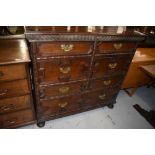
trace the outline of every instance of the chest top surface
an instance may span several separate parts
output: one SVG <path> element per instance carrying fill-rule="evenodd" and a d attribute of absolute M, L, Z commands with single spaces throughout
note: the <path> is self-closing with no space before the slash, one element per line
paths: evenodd
<path fill-rule="evenodd" d="M 30 60 L 29 54 L 28 52 L 28 48 L 25 40 L 23 39 L 3 39 L 5 40 L 0 40 L 0 65 L 10 64 L 17 63 L 29 62 Z"/>

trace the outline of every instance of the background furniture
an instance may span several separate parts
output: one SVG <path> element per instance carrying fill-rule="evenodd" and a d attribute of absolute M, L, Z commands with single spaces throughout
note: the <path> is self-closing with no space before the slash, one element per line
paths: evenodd
<path fill-rule="evenodd" d="M 20 35 L 18 34 L 24 34 L 24 27 L 22 26 L 0 26 L 0 35 L 6 36 L 7 35 L 18 35 L 16 34 Z"/>
<path fill-rule="evenodd" d="M 29 64 L 30 60 L 27 45 L 24 39 L 0 39 L 0 128 L 15 128 L 35 122 L 35 118 L 33 106 L 30 80 L 29 69 Z"/>
<path fill-rule="evenodd" d="M 108 33 L 112 31 L 112 34 L 102 33 L 106 31 L 95 27 L 91 29 L 86 27 L 70 27 L 69 29 L 66 27 L 38 27 L 40 26 L 34 27 L 26 27 L 26 36 L 30 49 L 33 66 L 33 74 L 35 90 L 36 109 L 38 125 L 40 127 L 44 126 L 46 120 L 48 120 L 61 117 L 104 106 L 113 107 L 122 82 L 127 71 L 135 51 L 138 42 L 144 40 L 144 36 L 134 33 L 122 32 L 122 34 L 116 34 L 114 29 L 108 29 Z"/>
<path fill-rule="evenodd" d="M 121 87 L 122 89 L 126 90 L 126 92 L 130 95 L 128 96 L 132 96 L 137 89 L 138 87 L 146 85 L 150 83 L 151 79 L 151 78 L 144 73 L 141 69 L 140 66 L 144 65 L 148 65 L 155 64 L 155 48 L 138 48 L 133 58 L 132 63 L 131 63 L 127 74 L 123 83 Z"/>
<path fill-rule="evenodd" d="M 155 88 L 155 65 L 147 65 L 145 66 L 141 66 L 141 69 L 150 77 L 151 77 L 152 80 L 151 81 L 148 85 L 148 88 L 150 86 L 154 86 Z"/>

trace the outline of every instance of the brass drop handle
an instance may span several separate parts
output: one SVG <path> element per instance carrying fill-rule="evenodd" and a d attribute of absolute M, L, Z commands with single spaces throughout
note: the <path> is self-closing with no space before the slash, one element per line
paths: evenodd
<path fill-rule="evenodd" d="M 73 50 L 74 46 L 73 44 L 61 44 L 61 48 L 64 52 L 68 52 L 72 50 Z"/>
<path fill-rule="evenodd" d="M 107 80 L 103 82 L 105 86 L 107 86 L 111 84 L 111 80 Z"/>
<path fill-rule="evenodd" d="M 65 108 L 68 104 L 68 102 L 62 102 L 64 103 L 60 103 L 57 105 L 61 108 Z"/>
<path fill-rule="evenodd" d="M 116 50 L 117 50 L 121 49 L 123 45 L 122 43 L 116 43 L 114 44 L 113 45 Z"/>
<path fill-rule="evenodd" d="M 101 94 L 103 95 L 99 95 L 99 98 L 102 100 L 104 100 L 106 96 L 106 94 Z"/>
<path fill-rule="evenodd" d="M 10 104 L 10 106 L 4 106 L 0 107 L 1 110 L 6 111 L 13 109 L 14 109 L 14 108 L 13 104 Z"/>
<path fill-rule="evenodd" d="M 69 93 L 70 88 L 68 87 L 61 87 L 60 89 L 59 87 L 59 92 L 63 94 L 67 93 L 68 91 Z"/>
<path fill-rule="evenodd" d="M 115 69 L 117 67 L 117 63 L 110 63 L 109 66 L 110 69 Z"/>
<path fill-rule="evenodd" d="M 14 120 L 8 120 L 7 122 L 10 124 L 15 124 L 17 122 Z"/>
<path fill-rule="evenodd" d="M 0 78 L 4 76 L 4 74 L 1 70 L 0 73 Z"/>
<path fill-rule="evenodd" d="M 59 69 L 61 73 L 66 74 L 70 72 L 71 71 L 71 67 L 60 67 Z"/>
<path fill-rule="evenodd" d="M 8 90 L 7 89 L 3 90 L 1 88 L 0 92 L 0 96 L 6 95 L 6 94 Z"/>

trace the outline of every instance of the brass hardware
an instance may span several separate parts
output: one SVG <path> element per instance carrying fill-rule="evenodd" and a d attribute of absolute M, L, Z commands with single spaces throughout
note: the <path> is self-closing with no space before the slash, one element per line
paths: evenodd
<path fill-rule="evenodd" d="M 1 70 L 0 73 L 0 78 L 4 76 L 4 74 Z"/>
<path fill-rule="evenodd" d="M 0 107 L 1 110 L 6 111 L 13 109 L 14 109 L 14 108 L 13 104 L 10 104 L 10 106 L 4 106 Z"/>
<path fill-rule="evenodd" d="M 61 67 L 59 68 L 61 73 L 66 74 L 70 72 L 71 71 L 71 67 Z"/>
<path fill-rule="evenodd" d="M 7 93 L 7 89 L 5 90 L 0 90 L 1 94 L 0 92 L 0 96 L 2 96 L 6 94 Z"/>
<path fill-rule="evenodd" d="M 68 52 L 72 50 L 74 47 L 74 45 L 73 44 L 69 44 L 68 46 L 68 44 L 64 45 L 66 44 L 62 44 L 61 47 L 61 48 L 64 52 Z"/>
<path fill-rule="evenodd" d="M 112 69 L 116 68 L 117 64 L 118 63 L 110 63 L 109 66 L 110 69 Z"/>
<path fill-rule="evenodd" d="M 62 93 L 67 93 L 68 92 L 70 88 L 68 87 L 61 87 L 60 89 L 59 87 L 59 92 Z"/>
<path fill-rule="evenodd" d="M 4 107 L 3 110 L 6 111 L 10 110 L 12 108 L 8 107 Z"/>
<path fill-rule="evenodd" d="M 102 100 L 104 100 L 106 96 L 104 93 L 103 95 L 99 95 L 99 98 Z"/>
<path fill-rule="evenodd" d="M 61 108 L 63 108 L 66 107 L 68 104 L 68 102 L 63 102 L 65 103 L 60 103 L 57 105 Z"/>
<path fill-rule="evenodd" d="M 6 111 L 10 110 L 12 108 L 5 106 L 4 106 L 0 108 L 1 110 Z"/>
<path fill-rule="evenodd" d="M 114 44 L 113 45 L 116 50 L 118 50 L 124 45 L 121 43 L 116 43 Z"/>
<path fill-rule="evenodd" d="M 109 85 L 111 84 L 111 80 L 106 80 L 108 81 L 104 81 L 104 85 L 108 86 Z"/>
<path fill-rule="evenodd" d="M 8 120 L 7 122 L 11 124 L 13 124 L 17 122 L 12 120 L 10 120 L 12 121 Z"/>

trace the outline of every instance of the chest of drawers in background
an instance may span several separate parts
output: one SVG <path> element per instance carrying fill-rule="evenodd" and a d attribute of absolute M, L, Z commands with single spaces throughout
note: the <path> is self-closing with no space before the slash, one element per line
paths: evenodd
<path fill-rule="evenodd" d="M 41 29 L 46 31 L 36 31 L 32 28 L 26 27 L 26 37 L 29 43 L 33 66 L 33 74 L 35 87 L 36 107 L 38 126 L 44 126 L 46 120 L 57 118 L 77 113 L 104 106 L 111 108 L 116 101 L 116 98 L 123 80 L 133 56 L 138 42 L 143 40 L 145 38 L 138 34 L 132 34 L 128 35 L 124 34 L 120 35 L 114 35 L 99 33 L 77 33 L 68 32 L 60 33 L 49 32 L 47 27 L 41 27 Z"/>
<path fill-rule="evenodd" d="M 0 128 L 15 128 L 32 123 L 35 121 L 35 115 L 33 106 L 30 80 L 29 71 L 29 64 L 30 60 L 27 45 L 24 39 L 8 39 L 2 40 L 1 38 L 0 43 Z"/>

